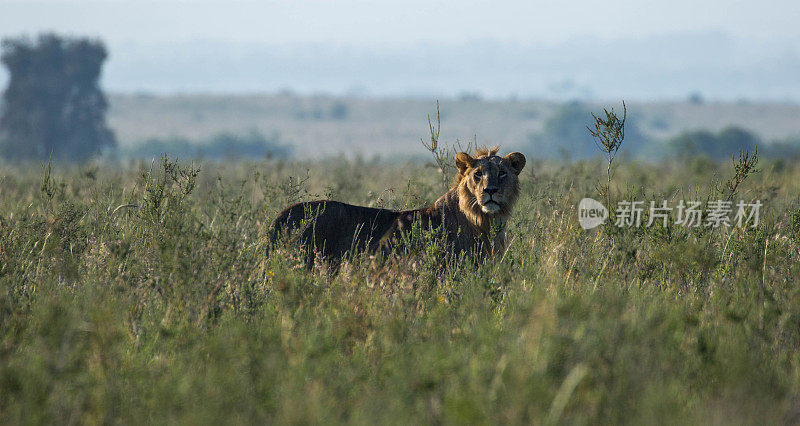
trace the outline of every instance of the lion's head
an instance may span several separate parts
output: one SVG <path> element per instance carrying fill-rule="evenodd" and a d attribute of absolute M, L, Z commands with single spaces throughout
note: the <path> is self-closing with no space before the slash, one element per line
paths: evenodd
<path fill-rule="evenodd" d="M 459 171 L 456 181 L 459 197 L 459 208 L 478 225 L 482 227 L 487 217 L 497 217 L 504 219 L 508 217 L 518 197 L 519 187 L 518 176 L 526 164 L 525 156 L 521 153 L 514 152 L 502 157 L 496 155 L 498 148 L 481 148 L 476 151 L 475 158 L 464 152 L 455 155 L 455 163 Z"/>

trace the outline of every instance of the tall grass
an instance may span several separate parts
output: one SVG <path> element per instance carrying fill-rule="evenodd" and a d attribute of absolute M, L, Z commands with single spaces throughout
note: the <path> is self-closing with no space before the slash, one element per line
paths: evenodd
<path fill-rule="evenodd" d="M 800 168 L 793 164 L 766 164 L 737 188 L 737 198 L 764 202 L 760 225 L 714 231 L 677 227 L 580 229 L 575 208 L 581 198 L 592 195 L 607 166 L 599 161 L 568 164 L 532 162 L 523 174 L 521 198 L 509 226 L 509 249 L 500 260 L 441 269 L 434 251 L 381 263 L 365 256 L 352 258 L 337 276 L 306 271 L 291 245 L 268 253 L 268 224 L 277 211 L 290 202 L 326 195 L 348 202 L 393 208 L 418 207 L 434 200 L 442 189 L 437 167 L 333 160 L 319 163 L 268 162 L 194 165 L 167 161 L 117 168 L 100 165 L 46 169 L 21 166 L 3 169 L 0 179 L 0 420 L 4 423 L 474 423 L 796 423 L 800 417 Z M 729 165 L 700 161 L 677 164 L 619 163 L 614 180 L 614 193 L 629 200 L 719 199 L 718 184 L 734 175 Z"/>

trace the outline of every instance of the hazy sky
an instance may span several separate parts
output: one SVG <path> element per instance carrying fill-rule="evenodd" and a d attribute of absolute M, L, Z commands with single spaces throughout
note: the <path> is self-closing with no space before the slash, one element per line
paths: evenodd
<path fill-rule="evenodd" d="M 657 1 L 635 0 L 516 1 L 434 0 L 379 1 L 359 0 L 290 0 L 268 1 L 204 0 L 92 0 L 0 0 L 0 36 L 32 34 L 45 30 L 99 36 L 113 44 L 125 42 L 155 43 L 199 39 L 277 44 L 320 43 L 372 46 L 385 44 L 404 45 L 420 42 L 457 43 L 478 39 L 523 43 L 555 43 L 583 36 L 611 39 L 688 32 L 722 31 L 738 37 L 754 38 L 765 41 L 773 39 L 800 39 L 800 0 L 681 0 Z"/>
<path fill-rule="evenodd" d="M 239 1 L 235 0 L 0 0 L 0 37 L 31 35 L 46 31 L 102 38 L 111 52 L 101 82 L 109 91 L 166 93 L 181 92 L 247 93 L 292 90 L 301 93 L 357 93 L 380 96 L 436 96 L 472 92 L 493 97 L 513 95 L 566 99 L 599 97 L 633 99 L 682 98 L 695 91 L 714 99 L 763 99 L 800 101 L 800 0 L 672 0 L 478 1 L 408 0 L 402 1 L 324 0 Z M 6 70 L 1 69 L 0 84 L 7 82 Z"/>

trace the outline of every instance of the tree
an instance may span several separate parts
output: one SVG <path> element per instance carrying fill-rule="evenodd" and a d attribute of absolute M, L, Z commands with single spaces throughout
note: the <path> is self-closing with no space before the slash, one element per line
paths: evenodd
<path fill-rule="evenodd" d="M 592 106 L 577 102 L 570 102 L 560 107 L 545 123 L 541 132 L 529 135 L 529 146 L 531 150 L 537 152 L 538 157 L 547 158 L 565 157 L 569 159 L 576 160 L 591 158 L 597 156 L 597 145 L 591 133 L 587 131 L 587 127 L 595 125 L 592 113 Z M 646 136 L 641 131 L 635 114 L 629 114 L 626 121 L 625 130 L 626 151 L 629 155 L 636 156 L 641 153 L 644 146 L 648 141 Z"/>
<path fill-rule="evenodd" d="M 737 127 L 728 127 L 715 134 L 707 130 L 703 130 L 684 132 L 674 137 L 666 142 L 667 149 L 670 154 L 677 157 L 691 157 L 699 155 L 703 155 L 716 160 L 724 160 L 740 151 L 746 151 L 753 152 L 762 140 L 753 132 Z"/>
<path fill-rule="evenodd" d="M 0 155 L 10 159 L 45 159 L 49 157 L 70 160 L 81 160 L 96 154 L 105 147 L 112 147 L 116 145 L 115 137 L 104 121 L 108 103 L 98 84 L 102 65 L 108 54 L 102 42 L 85 39 L 64 38 L 51 34 L 40 35 L 36 41 L 23 37 L 3 40 L 0 60 L 10 73 L 8 86 L 3 96 L 4 107 L 0 122 Z"/>

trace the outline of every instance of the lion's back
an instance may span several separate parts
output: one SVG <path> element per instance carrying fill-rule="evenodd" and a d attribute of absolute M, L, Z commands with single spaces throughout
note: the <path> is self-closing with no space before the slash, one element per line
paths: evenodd
<path fill-rule="evenodd" d="M 401 212 L 397 211 L 359 206 L 328 200 L 317 200 L 308 202 L 298 203 L 288 207 L 278 214 L 272 225 L 271 232 L 273 240 L 288 233 L 296 232 L 301 244 L 308 250 L 313 250 L 329 258 L 340 258 L 348 252 L 358 252 L 372 249 L 378 242 L 394 225 Z"/>

